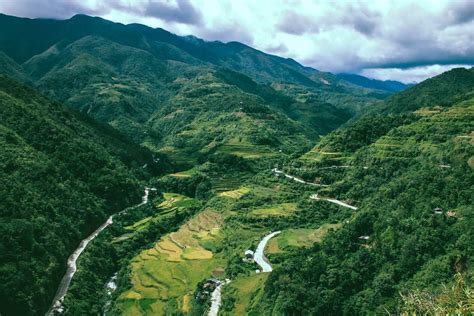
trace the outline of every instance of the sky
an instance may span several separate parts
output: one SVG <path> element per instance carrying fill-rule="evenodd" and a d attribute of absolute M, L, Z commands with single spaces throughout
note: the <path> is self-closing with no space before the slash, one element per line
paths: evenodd
<path fill-rule="evenodd" d="M 207 40 L 238 41 L 268 53 L 295 59 L 302 64 L 322 71 L 354 73 L 382 80 L 398 80 L 406 83 L 418 82 L 455 67 L 471 67 L 474 63 L 474 0 L 372 0 L 362 1 L 328 0 L 322 1 L 268 0 L 64 0 L 0 0 L 0 13 L 33 18 L 47 18 L 66 19 L 78 13 L 91 15 L 126 24 L 139 23 L 154 27 L 160 27 L 180 35 L 193 35 Z"/>

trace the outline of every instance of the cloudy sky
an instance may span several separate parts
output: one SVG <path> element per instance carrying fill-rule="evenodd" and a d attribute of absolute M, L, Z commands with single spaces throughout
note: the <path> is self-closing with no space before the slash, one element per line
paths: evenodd
<path fill-rule="evenodd" d="M 419 81 L 454 67 L 474 65 L 474 0 L 392 0 L 345 1 L 341 0 L 326 1 L 268 0 L 109 0 L 0 0 L 0 12 L 18 16 L 66 19 L 78 13 L 98 16 L 122 23 L 140 23 L 153 27 L 160 27 L 181 35 L 191 34 L 207 40 L 239 41 L 269 53 L 293 58 L 303 64 L 324 71 L 358 73 L 372 78 L 399 80 L 405 82 Z"/>

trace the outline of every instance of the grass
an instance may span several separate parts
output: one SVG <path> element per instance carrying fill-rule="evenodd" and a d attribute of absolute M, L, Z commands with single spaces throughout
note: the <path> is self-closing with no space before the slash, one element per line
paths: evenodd
<path fill-rule="evenodd" d="M 314 243 L 321 242 L 324 237 L 330 229 L 337 229 L 341 227 L 341 224 L 325 224 L 317 229 L 290 229 L 282 231 L 282 233 L 275 237 L 270 240 L 267 247 L 267 253 L 272 254 L 279 253 L 283 252 L 290 247 L 308 247 L 314 244 Z"/>
<path fill-rule="evenodd" d="M 280 204 L 276 204 L 269 206 L 252 210 L 251 213 L 252 215 L 261 216 L 288 216 L 295 212 L 297 208 L 297 203 L 282 203 Z"/>
<path fill-rule="evenodd" d="M 142 252 L 131 261 L 131 278 L 132 288 L 121 294 L 118 301 L 119 307 L 124 315 L 142 315 L 155 314 L 159 315 L 180 312 L 186 312 L 190 310 L 191 299 L 198 283 L 204 279 L 213 275 L 213 271 L 220 271 L 225 262 L 223 258 L 215 257 L 214 253 L 201 246 L 201 241 L 211 240 L 216 238 L 219 234 L 223 220 L 220 214 L 208 209 L 194 217 L 186 223 L 177 231 L 163 237 L 151 248 Z M 168 201 L 177 195 L 168 195 Z"/>

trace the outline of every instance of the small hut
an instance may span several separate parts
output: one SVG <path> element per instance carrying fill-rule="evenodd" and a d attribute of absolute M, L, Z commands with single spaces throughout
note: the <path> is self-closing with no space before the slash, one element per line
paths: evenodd
<path fill-rule="evenodd" d="M 443 214 L 443 209 L 438 207 L 433 210 L 434 214 L 440 215 Z"/>
<path fill-rule="evenodd" d="M 254 251 L 247 249 L 249 250 L 246 250 L 244 254 L 246 259 L 253 259 L 254 255 Z"/>

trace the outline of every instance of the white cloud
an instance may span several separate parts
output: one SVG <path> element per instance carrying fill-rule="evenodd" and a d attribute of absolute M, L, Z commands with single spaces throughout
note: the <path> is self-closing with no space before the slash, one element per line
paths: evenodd
<path fill-rule="evenodd" d="M 406 83 L 420 82 L 424 80 L 439 74 L 450 70 L 454 68 L 471 68 L 473 65 L 437 65 L 421 66 L 402 69 L 400 68 L 371 68 L 362 70 L 359 74 L 368 77 L 380 80 L 393 80 L 400 81 Z"/>
<path fill-rule="evenodd" d="M 67 18 L 75 12 L 98 15 L 110 20 L 126 23 L 141 23 L 154 27 L 160 27 L 181 35 L 195 35 L 208 40 L 241 41 L 258 49 L 292 58 L 304 64 L 324 71 L 339 72 L 361 72 L 365 69 L 384 68 L 378 73 L 392 74 L 401 79 L 403 74 L 411 77 L 409 70 L 387 72 L 387 68 L 413 69 L 436 64 L 474 64 L 474 2 L 470 0 L 445 0 L 351 1 L 347 0 L 331 1 L 261 0 L 257 1 L 247 0 L 238 1 L 226 0 L 2 0 L 0 4 L 0 12 L 21 16 Z M 450 66 L 429 69 L 443 69 Z M 364 73 L 375 73 L 371 70 Z M 411 80 L 408 76 L 404 81 Z"/>

